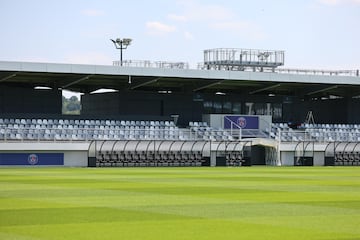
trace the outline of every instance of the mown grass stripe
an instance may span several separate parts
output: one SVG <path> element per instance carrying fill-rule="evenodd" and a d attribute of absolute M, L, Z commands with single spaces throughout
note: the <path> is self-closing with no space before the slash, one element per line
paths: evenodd
<path fill-rule="evenodd" d="M 64 168 L 0 168 L 0 239 L 56 239 L 182 239 L 323 239 L 360 239 L 360 167 L 287 167 L 283 168 L 261 167 L 250 168 Z"/>

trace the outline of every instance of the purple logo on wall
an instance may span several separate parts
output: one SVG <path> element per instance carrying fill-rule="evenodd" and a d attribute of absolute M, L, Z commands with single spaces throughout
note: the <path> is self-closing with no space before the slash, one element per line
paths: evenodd
<path fill-rule="evenodd" d="M 35 154 L 30 154 L 28 157 L 28 163 L 31 165 L 36 165 L 38 162 L 38 156 Z"/>
<path fill-rule="evenodd" d="M 237 121 L 237 124 L 242 128 L 246 128 L 247 121 L 246 120 L 244 117 L 239 117 Z"/>
<path fill-rule="evenodd" d="M 224 116 L 224 129 L 240 129 L 238 128 L 245 129 L 259 129 L 259 118 L 256 116 Z"/>

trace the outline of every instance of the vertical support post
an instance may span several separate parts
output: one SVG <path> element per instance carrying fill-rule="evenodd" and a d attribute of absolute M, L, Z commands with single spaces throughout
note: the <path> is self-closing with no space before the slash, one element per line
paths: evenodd
<path fill-rule="evenodd" d="M 281 153 L 280 149 L 281 145 L 281 130 L 279 127 L 278 132 L 278 138 L 277 153 L 277 159 L 276 164 L 277 166 L 281 166 L 282 165 L 281 162 Z"/>
<path fill-rule="evenodd" d="M 212 143 L 213 143 L 211 139 L 210 142 L 210 165 L 211 167 L 215 167 L 216 166 L 217 156 L 217 151 L 214 151 L 213 153 L 212 148 Z"/>
<path fill-rule="evenodd" d="M 269 125 L 268 138 L 271 138 L 272 127 L 272 123 L 270 122 L 268 122 Z"/>
<path fill-rule="evenodd" d="M 122 40 L 120 43 L 120 66 L 123 66 L 123 58 L 122 53 L 123 47 Z"/>

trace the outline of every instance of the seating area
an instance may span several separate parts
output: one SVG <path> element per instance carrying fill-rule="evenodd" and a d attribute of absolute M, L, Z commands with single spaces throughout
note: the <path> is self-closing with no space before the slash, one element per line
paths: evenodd
<path fill-rule="evenodd" d="M 231 151 L 226 153 L 226 166 L 242 166 L 245 162 L 244 158 L 243 157 L 243 152 L 241 151 Z"/>
<path fill-rule="evenodd" d="M 78 141 L 96 140 L 137 139 L 163 139 L 167 140 L 184 139 L 184 133 L 171 121 L 136 121 L 114 120 L 105 120 L 51 119 L 4 119 L 0 118 L 0 140 L 20 141 L 24 140 L 31 141 L 45 140 L 46 141 Z"/>
<path fill-rule="evenodd" d="M 360 124 L 301 124 L 298 129 L 293 129 L 289 127 L 287 123 L 272 123 L 272 129 L 270 133 L 270 137 L 274 139 L 278 139 L 280 134 L 281 141 L 287 142 L 298 141 L 310 141 L 308 140 L 323 142 L 331 142 L 335 141 L 350 142 L 360 141 Z"/>
<path fill-rule="evenodd" d="M 96 165 L 99 167 L 106 167 L 110 166 L 123 167 L 150 167 L 161 166 L 165 167 L 170 166 L 201 166 L 205 161 L 203 158 L 201 151 L 106 151 L 104 152 L 98 151 L 96 155 Z"/>
<path fill-rule="evenodd" d="M 167 166 L 202 166 L 204 163 L 206 158 L 209 154 L 208 150 L 210 147 L 210 143 L 203 141 L 190 141 L 176 140 L 172 141 L 154 140 L 125 140 L 121 141 L 95 141 L 91 144 L 94 151 L 94 156 L 96 159 L 96 165 L 100 167 L 114 166 L 121 167 L 144 167 Z"/>
<path fill-rule="evenodd" d="M 230 140 L 230 141 L 234 140 L 233 136 L 227 131 L 221 128 L 217 129 L 207 126 L 209 125 L 205 122 L 189 122 L 189 127 L 191 131 L 191 134 L 197 138 L 198 139 L 217 141 L 221 141 Z"/>
<path fill-rule="evenodd" d="M 76 119 L 29 119 L 7 118 L 0 118 L 0 140 L 11 141 L 79 141 L 102 140 L 188 140 L 192 139 L 210 141 L 231 141 L 235 140 L 239 137 L 239 133 L 230 131 L 220 128 L 212 128 L 205 122 L 189 122 L 188 128 L 184 129 L 180 129 L 171 121 L 146 121 L 112 120 Z M 303 124 L 296 129 L 291 129 L 287 123 L 273 123 L 270 131 L 261 137 L 265 137 L 269 136 L 274 139 L 280 139 L 284 142 L 310 141 L 327 142 L 353 142 L 360 141 L 360 124 Z"/>
<path fill-rule="evenodd" d="M 67 119 L 26 119 L 0 118 L 0 140 L 13 141 L 78 141 L 101 140 L 187 140 L 194 139 L 212 141 L 222 141 L 226 140 L 231 141 L 235 140 L 228 130 L 220 129 L 216 129 L 208 126 L 206 122 L 189 122 L 188 128 L 184 129 L 179 128 L 171 121 L 136 121 L 114 120 Z"/>
<path fill-rule="evenodd" d="M 313 138 L 321 140 L 334 141 L 360 141 L 360 125 L 356 124 L 303 124 L 302 123 L 301 128 L 305 129 L 310 133 Z"/>
<path fill-rule="evenodd" d="M 350 166 L 359 166 L 360 164 L 360 152 L 335 152 L 335 165 Z"/>

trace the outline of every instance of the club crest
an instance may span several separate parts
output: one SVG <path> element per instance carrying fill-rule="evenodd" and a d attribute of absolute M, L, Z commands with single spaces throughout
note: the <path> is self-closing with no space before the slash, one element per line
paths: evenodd
<path fill-rule="evenodd" d="M 35 154 L 30 154 L 28 157 L 28 163 L 31 165 L 36 165 L 38 162 L 38 156 Z"/>
<path fill-rule="evenodd" d="M 241 128 L 245 128 L 247 123 L 245 118 L 243 117 L 239 117 L 237 121 L 237 123 Z"/>

